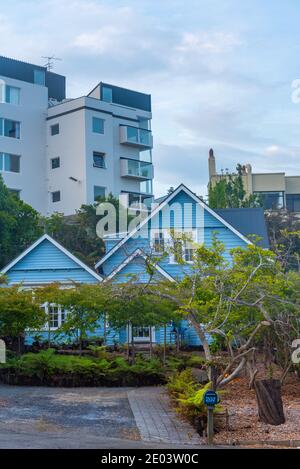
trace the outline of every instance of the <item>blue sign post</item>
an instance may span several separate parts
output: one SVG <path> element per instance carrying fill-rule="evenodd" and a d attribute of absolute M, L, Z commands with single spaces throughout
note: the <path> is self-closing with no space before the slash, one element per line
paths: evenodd
<path fill-rule="evenodd" d="M 219 401 L 219 397 L 217 393 L 215 391 L 209 390 L 205 392 L 203 400 L 204 403 L 207 407 L 207 430 L 208 444 L 213 444 L 214 429 L 213 420 L 213 413 L 215 405 L 217 405 Z"/>

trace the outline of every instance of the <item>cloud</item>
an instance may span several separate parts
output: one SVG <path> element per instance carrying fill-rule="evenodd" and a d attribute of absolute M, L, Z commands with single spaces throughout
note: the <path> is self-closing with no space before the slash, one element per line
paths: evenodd
<path fill-rule="evenodd" d="M 186 54 L 200 54 L 207 53 L 218 54 L 227 52 L 231 50 L 236 46 L 240 45 L 241 43 L 240 39 L 235 35 L 231 33 L 227 33 L 222 31 L 214 32 L 206 32 L 201 31 L 196 33 L 187 32 L 183 34 L 182 41 L 175 49 L 180 52 Z"/>
<path fill-rule="evenodd" d="M 1 7 L 0 26 L 3 55 L 43 64 L 42 56 L 53 54 L 64 59 L 56 63 L 54 70 L 67 76 L 68 96 L 73 97 L 85 94 L 100 80 L 152 94 L 155 174 L 154 188 L 157 194 L 161 194 L 170 186 L 184 181 L 198 193 L 205 195 L 207 179 L 207 154 L 210 147 L 215 149 L 218 167 L 234 169 L 237 162 L 251 162 L 254 171 L 279 169 L 299 172 L 300 151 L 297 146 L 299 138 L 300 108 L 291 103 L 291 81 L 298 75 L 295 49 L 289 47 L 300 39 L 295 12 L 286 4 L 279 7 L 277 13 L 286 17 L 290 24 L 295 17 L 295 25 L 288 29 L 283 27 L 271 32 L 270 20 L 282 20 L 270 9 L 255 0 L 250 5 L 236 0 L 195 0 L 154 2 L 149 0 L 69 0 L 65 2 L 58 0 L 12 0 Z M 277 46 L 274 54 L 274 40 Z"/>

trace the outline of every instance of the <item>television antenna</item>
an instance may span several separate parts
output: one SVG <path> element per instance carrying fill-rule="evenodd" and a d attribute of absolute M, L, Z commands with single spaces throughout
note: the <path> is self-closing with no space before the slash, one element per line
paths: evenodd
<path fill-rule="evenodd" d="M 54 67 L 54 61 L 60 61 L 63 59 L 54 56 L 54 55 L 50 56 L 43 56 L 41 57 L 48 60 L 44 66 L 48 69 L 46 70 L 51 71 Z"/>

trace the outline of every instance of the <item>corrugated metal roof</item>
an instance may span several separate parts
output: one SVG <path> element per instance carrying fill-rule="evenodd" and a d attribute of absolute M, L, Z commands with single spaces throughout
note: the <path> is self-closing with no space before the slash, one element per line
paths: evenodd
<path fill-rule="evenodd" d="M 227 209 L 215 209 L 215 212 L 221 216 L 225 220 L 229 223 L 237 230 L 242 234 L 247 237 L 250 235 L 255 235 L 260 237 L 261 239 L 258 244 L 262 247 L 269 248 L 269 242 L 265 218 L 263 208 L 229 208 Z"/>

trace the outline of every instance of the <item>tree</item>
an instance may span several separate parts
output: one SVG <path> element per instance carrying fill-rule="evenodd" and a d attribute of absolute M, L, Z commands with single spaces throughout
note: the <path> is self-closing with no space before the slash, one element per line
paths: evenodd
<path fill-rule="evenodd" d="M 66 312 L 67 312 L 65 321 L 60 330 L 71 337 L 77 336 L 80 353 L 82 353 L 82 344 L 84 339 L 87 338 L 89 332 L 93 333 L 99 324 L 100 319 L 105 318 L 105 307 L 108 300 L 105 289 L 100 285 L 74 284 L 73 288 L 61 289 L 63 288 L 57 289 L 54 297 L 55 303 L 65 308 Z"/>
<path fill-rule="evenodd" d="M 294 213 L 284 210 L 266 211 L 266 216 L 267 226 L 271 249 L 276 253 L 276 256 L 282 265 L 283 269 L 300 271 L 300 221 L 298 216 Z"/>
<path fill-rule="evenodd" d="M 18 351 L 21 352 L 21 338 L 23 337 L 25 329 L 39 329 L 45 324 L 45 315 L 39 304 L 35 302 L 32 292 L 27 290 L 23 290 L 17 286 L 10 287 L 0 288 L 0 335 L 3 337 L 9 337 L 13 339 L 17 338 L 18 342 Z"/>
<path fill-rule="evenodd" d="M 151 335 L 151 328 L 156 326 L 163 327 L 165 331 L 164 336 L 164 362 L 166 357 L 166 327 L 168 323 L 179 321 L 179 314 L 175 315 L 173 304 L 169 299 L 154 297 L 149 298 L 147 288 L 142 288 L 135 283 L 135 279 L 130 279 L 127 283 L 120 285 L 106 284 L 106 296 L 110 296 L 105 308 L 110 323 L 113 328 L 120 329 L 126 328 L 128 336 L 130 328 L 144 326 L 150 327 L 150 357 L 152 354 L 152 345 L 153 339 Z M 133 334 L 131 334 L 132 339 L 131 344 L 131 349 L 134 361 L 134 347 Z M 153 278 L 151 272 L 147 287 L 151 284 Z M 148 272 L 153 268 L 148 264 L 147 268 Z M 128 343 L 128 357 L 129 355 L 129 341 Z"/>
<path fill-rule="evenodd" d="M 32 207 L 20 200 L 9 191 L 3 182 L 1 175 L 0 176 L 0 267 L 4 266 L 15 257 L 21 253 L 25 249 L 42 234 L 42 230 L 39 224 L 39 214 Z"/>
<path fill-rule="evenodd" d="M 119 211 L 120 201 L 111 194 L 107 197 L 99 197 L 97 203 L 89 205 L 82 205 L 80 209 L 76 211 L 76 215 L 64 216 L 63 214 L 55 213 L 49 217 L 43 218 L 42 223 L 45 232 L 54 238 L 75 255 L 88 265 L 93 267 L 98 259 L 105 253 L 105 245 L 102 239 L 97 236 L 96 229 L 97 224 L 103 216 L 97 214 L 97 206 L 101 203 L 107 202 L 113 205 L 116 211 L 116 230 L 119 231 Z M 129 223 L 133 216 L 127 214 L 127 222 Z"/>
<path fill-rule="evenodd" d="M 262 203 L 259 197 L 253 194 L 246 196 L 246 192 L 244 188 L 242 173 L 242 167 L 239 163 L 236 168 L 238 173 L 234 175 L 229 174 L 224 176 L 213 185 L 209 183 L 209 192 L 208 196 L 209 200 L 209 206 L 216 209 L 229 208 L 252 207 L 258 207 L 262 205 Z"/>
<path fill-rule="evenodd" d="M 255 365 L 257 346 L 269 330 L 275 331 L 282 321 L 284 311 L 288 309 L 290 315 L 296 313 L 300 300 L 299 288 L 295 291 L 293 301 L 289 300 L 291 282 L 274 253 L 251 244 L 244 248 L 236 248 L 227 253 L 223 244 L 214 236 L 211 246 L 193 244 L 193 265 L 187 264 L 182 255 L 187 239 L 177 234 L 170 249 L 176 257 L 177 264 L 182 267 L 183 277 L 181 281 L 157 283 L 154 287 L 150 284 L 146 287 L 148 298 L 152 295 L 168 300 L 173 303 L 176 314 L 180 313 L 182 318 L 186 318 L 194 328 L 202 344 L 213 385 L 216 389 L 225 386 L 244 370 L 248 370 L 251 386 L 253 386 L 257 372 Z M 221 341 L 228 353 L 226 360 L 213 352 L 210 339 Z M 275 395 L 269 392 L 269 402 L 273 410 L 278 412 L 273 421 L 280 421 L 282 414 L 282 401 L 272 402 Z M 140 286 L 140 294 L 145 291 L 145 287 Z M 271 382 L 270 389 L 275 386 L 279 383 Z"/>

